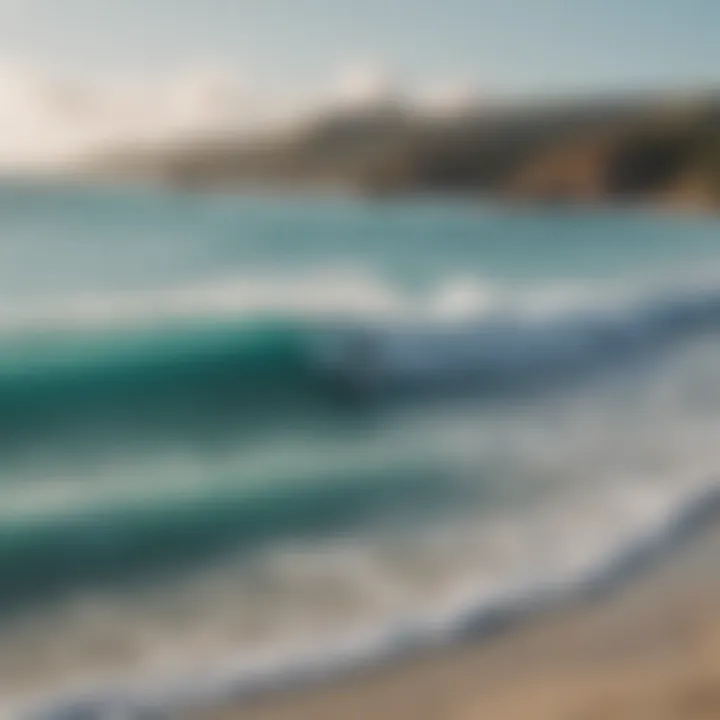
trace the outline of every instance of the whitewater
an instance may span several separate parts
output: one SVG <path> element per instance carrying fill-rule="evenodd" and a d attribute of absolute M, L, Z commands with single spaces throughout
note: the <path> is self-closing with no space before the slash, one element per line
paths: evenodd
<path fill-rule="evenodd" d="M 0 713 L 9 718 L 133 717 L 205 707 L 288 683 L 317 681 L 359 664 L 387 661 L 417 648 L 446 643 L 605 586 L 640 567 L 717 506 L 720 455 L 720 248 L 716 221 L 616 211 L 518 211 L 430 198 L 374 204 L 352 200 L 291 197 L 180 196 L 158 190 L 65 187 L 27 183 L 0 187 Z"/>

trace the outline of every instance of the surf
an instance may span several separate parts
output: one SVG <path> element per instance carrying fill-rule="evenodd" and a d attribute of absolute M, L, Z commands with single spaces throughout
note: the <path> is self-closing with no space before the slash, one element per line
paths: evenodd
<path fill-rule="evenodd" d="M 533 611 L 611 586 L 613 577 L 637 575 L 647 556 L 664 557 L 669 547 L 653 538 L 673 538 L 705 520 L 696 508 L 717 506 L 710 487 L 717 465 L 720 281 L 712 269 L 717 229 L 611 215 L 512 217 L 488 209 L 412 203 L 377 206 L 301 199 L 205 198 L 178 200 L 159 194 L 44 190 L 42 203 L 32 189 L 6 197 L 1 222 L 8 238 L 0 294 L 0 561 L 0 623 L 10 666 L 14 647 L 33 647 L 31 704 L 55 715 L 183 710 L 402 655 L 419 647 L 503 628 Z M 92 644 L 99 636 L 136 657 L 107 657 Z M 706 282 L 674 262 L 687 254 Z M 3 701 L 15 711 L 14 687 L 3 688 Z"/>
<path fill-rule="evenodd" d="M 379 409 L 402 400 L 469 394 L 478 399 L 543 391 L 638 362 L 650 362 L 679 346 L 720 330 L 720 290 L 709 288 L 703 291 L 659 291 L 646 297 L 579 304 L 570 299 L 561 307 L 540 314 L 530 298 L 509 309 L 489 310 L 469 319 L 455 320 L 308 316 L 298 317 L 276 315 L 157 320 L 150 324 L 6 332 L 0 338 L 0 426 L 3 445 L 104 424 L 122 433 L 217 427 L 242 421 L 260 425 L 355 412 L 364 406 Z"/>

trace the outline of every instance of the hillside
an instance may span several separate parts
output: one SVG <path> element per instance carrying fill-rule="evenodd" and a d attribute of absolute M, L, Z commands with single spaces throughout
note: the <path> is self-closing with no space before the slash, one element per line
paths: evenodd
<path fill-rule="evenodd" d="M 120 147 L 92 156 L 84 169 L 88 174 L 156 181 L 186 190 L 239 189 L 251 186 L 284 186 L 348 190 L 371 196 L 425 192 L 484 194 L 527 201 L 558 202 L 593 202 L 607 200 L 658 202 L 697 207 L 720 206 L 720 99 L 710 94 L 689 99 L 676 97 L 625 97 L 509 107 L 443 118 L 422 116 L 395 105 L 361 113 L 328 113 L 289 131 L 257 134 L 252 137 L 215 137 L 201 141 L 157 147 Z"/>

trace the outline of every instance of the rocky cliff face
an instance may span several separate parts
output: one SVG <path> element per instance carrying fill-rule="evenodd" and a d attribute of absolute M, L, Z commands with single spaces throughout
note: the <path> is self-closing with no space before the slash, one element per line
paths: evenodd
<path fill-rule="evenodd" d="M 370 196 L 427 191 L 495 195 L 518 201 L 589 203 L 612 201 L 654 203 L 687 207 L 720 207 L 720 103 L 709 97 L 689 104 L 643 99 L 587 102 L 550 107 L 519 108 L 438 120 L 395 111 L 378 117 L 325 117 L 292 133 L 248 139 L 217 138 L 188 146 L 118 150 L 90 159 L 88 172 L 161 181 L 182 189 L 242 188 L 251 185 L 352 189 Z"/>
<path fill-rule="evenodd" d="M 707 208 L 720 206 L 720 152 L 720 126 L 703 118 L 669 122 L 650 118 L 630 126 L 592 133 L 576 139 L 560 141 L 553 147 L 541 151 L 520 166 L 506 189 L 512 198 L 544 201 L 591 202 L 619 201 Z"/>

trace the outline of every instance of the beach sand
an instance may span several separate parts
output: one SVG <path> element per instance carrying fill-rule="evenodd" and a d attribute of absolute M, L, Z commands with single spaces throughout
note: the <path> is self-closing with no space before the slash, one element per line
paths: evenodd
<path fill-rule="evenodd" d="M 338 682 L 257 698 L 219 712 L 192 716 L 210 720 L 653 720 L 720 719 L 720 531 L 713 530 L 698 537 L 637 578 L 594 599 L 544 613 L 494 637 L 464 642 L 392 665 L 353 673 Z"/>

